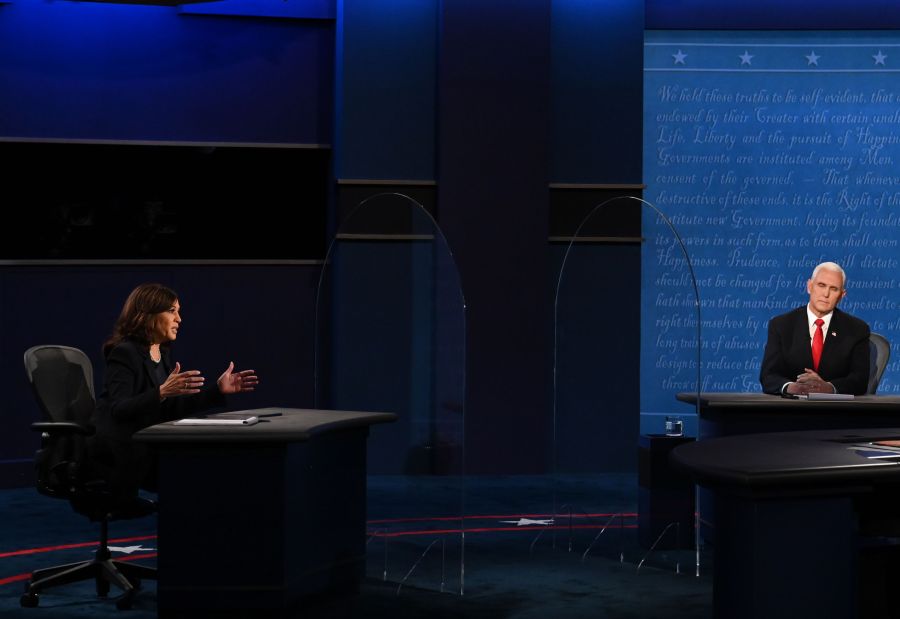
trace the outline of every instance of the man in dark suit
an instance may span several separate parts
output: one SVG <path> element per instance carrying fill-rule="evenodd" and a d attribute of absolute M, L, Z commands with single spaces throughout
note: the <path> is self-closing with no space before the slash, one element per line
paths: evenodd
<path fill-rule="evenodd" d="M 775 317 L 769 321 L 768 337 L 759 378 L 765 393 L 773 394 L 845 393 L 858 395 L 866 392 L 869 375 L 869 326 L 863 321 L 837 309 L 837 304 L 846 294 L 846 275 L 840 266 L 832 262 L 824 262 L 816 267 L 807 283 L 807 290 L 810 296 L 808 305 Z"/>

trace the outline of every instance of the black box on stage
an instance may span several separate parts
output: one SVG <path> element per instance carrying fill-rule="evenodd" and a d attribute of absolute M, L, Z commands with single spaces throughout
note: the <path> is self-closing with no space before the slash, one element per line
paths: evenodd
<path fill-rule="evenodd" d="M 638 509 L 639 541 L 643 547 L 650 548 L 668 526 L 672 525 L 657 545 L 656 549 L 694 548 L 695 507 L 695 486 L 690 475 L 673 467 L 669 461 L 670 452 L 679 445 L 694 441 L 694 437 L 678 436 L 669 436 L 662 434 L 646 434 L 640 436 L 638 453 L 639 467 L 639 500 Z"/>

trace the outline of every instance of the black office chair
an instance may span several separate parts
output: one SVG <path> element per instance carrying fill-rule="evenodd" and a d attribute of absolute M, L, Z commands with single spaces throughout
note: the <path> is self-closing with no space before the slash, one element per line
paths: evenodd
<path fill-rule="evenodd" d="M 870 375 L 866 394 L 875 394 L 890 357 L 890 345 L 888 341 L 884 336 L 874 332 L 870 334 Z"/>
<path fill-rule="evenodd" d="M 93 559 L 34 571 L 20 600 L 22 607 L 37 607 L 40 593 L 48 588 L 85 580 L 95 580 L 97 596 L 106 597 L 112 583 L 125 592 L 115 603 L 120 610 L 130 608 L 142 578 L 156 579 L 156 568 L 112 560 L 108 544 L 108 523 L 112 520 L 142 517 L 155 511 L 155 503 L 137 496 L 117 493 L 104 481 L 91 474 L 87 440 L 94 432 L 90 419 L 95 405 L 92 363 L 81 350 L 64 346 L 47 345 L 32 347 L 24 353 L 24 361 L 27 375 L 44 415 L 44 421 L 33 423 L 32 429 L 41 432 L 41 447 L 36 453 L 37 490 L 44 495 L 69 501 L 74 511 L 100 523 L 100 540 Z"/>

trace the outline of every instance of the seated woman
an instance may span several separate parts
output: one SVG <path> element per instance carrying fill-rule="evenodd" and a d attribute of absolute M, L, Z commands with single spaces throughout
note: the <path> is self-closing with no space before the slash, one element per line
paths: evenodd
<path fill-rule="evenodd" d="M 166 421 L 182 418 L 224 404 L 226 395 L 253 391 L 259 381 L 253 369 L 235 372 L 232 361 L 213 386 L 205 386 L 205 379 L 199 370 L 182 370 L 180 363 L 171 361 L 170 344 L 176 340 L 182 321 L 178 296 L 174 291 L 160 284 L 141 284 L 130 293 L 114 326 L 113 333 L 103 346 L 106 363 L 105 390 L 98 399 L 93 421 L 97 431 L 93 442 L 94 462 L 99 469 L 98 473 L 120 492 L 136 493 L 139 488 L 156 490 L 156 462 L 150 447 L 133 441 L 131 436 L 141 429 Z"/>

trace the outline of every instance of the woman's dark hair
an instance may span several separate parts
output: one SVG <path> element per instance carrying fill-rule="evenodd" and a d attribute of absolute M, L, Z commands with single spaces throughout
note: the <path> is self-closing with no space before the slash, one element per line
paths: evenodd
<path fill-rule="evenodd" d="M 132 339 L 149 346 L 152 332 L 155 324 L 156 315 L 170 309 L 178 298 L 177 294 L 170 288 L 156 283 L 145 283 L 136 287 L 129 295 L 114 326 L 112 335 L 104 343 L 102 349 L 105 357 L 117 344 L 126 339 Z"/>

